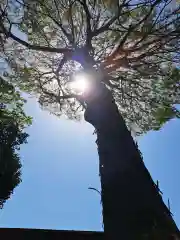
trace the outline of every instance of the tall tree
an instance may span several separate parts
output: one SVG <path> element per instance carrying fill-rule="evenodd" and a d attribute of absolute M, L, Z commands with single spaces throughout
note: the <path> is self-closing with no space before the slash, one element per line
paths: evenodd
<path fill-rule="evenodd" d="M 64 113 L 70 118 L 80 118 L 85 108 L 85 119 L 95 127 L 97 134 L 97 142 L 100 161 L 100 169 L 102 192 L 103 214 L 105 233 L 113 239 L 168 239 L 179 232 L 169 211 L 162 201 L 158 188 L 152 180 L 143 162 L 140 154 L 126 126 L 138 134 L 148 131 L 152 129 L 157 130 L 167 121 L 175 117 L 179 117 L 179 111 L 175 108 L 180 101 L 179 47 L 180 25 L 179 7 L 174 4 L 173 0 L 142 0 L 138 1 L 130 0 L 40 0 L 27 1 L 16 0 L 12 1 L 4 1 L 1 7 L 1 21 L 0 25 L 1 33 L 2 57 L 11 69 L 11 73 L 7 77 L 11 83 L 25 91 L 30 91 L 37 94 L 41 106 L 59 116 Z M 83 93 L 73 89 L 70 83 L 78 72 L 87 75 L 89 86 Z"/>
<path fill-rule="evenodd" d="M 19 155 L 17 152 L 20 148 L 20 144 L 26 143 L 28 134 L 23 131 L 24 127 L 31 122 L 31 119 L 24 114 L 23 109 L 24 100 L 21 98 L 19 93 L 15 90 L 13 86 L 8 83 L 2 78 L 0 78 L 0 208 L 3 208 L 4 204 L 10 197 L 14 190 L 16 186 L 18 186 L 21 181 L 21 164 Z"/>

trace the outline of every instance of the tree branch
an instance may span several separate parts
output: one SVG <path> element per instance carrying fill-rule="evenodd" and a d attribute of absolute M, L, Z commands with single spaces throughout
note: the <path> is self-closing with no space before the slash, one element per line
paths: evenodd
<path fill-rule="evenodd" d="M 64 54 L 69 53 L 70 55 L 73 51 L 72 49 L 64 48 L 54 48 L 42 46 L 34 45 L 32 45 L 25 41 L 19 38 L 13 34 L 11 33 L 9 33 L 8 36 L 9 37 L 16 41 L 17 42 L 21 44 L 29 49 L 34 50 L 46 52 L 56 53 L 60 53 Z"/>
<path fill-rule="evenodd" d="M 59 96 L 61 95 L 57 95 L 52 92 L 46 91 L 46 90 L 42 88 L 42 92 L 46 95 L 47 95 L 53 98 L 58 102 L 60 102 L 60 100 L 71 99 L 69 98 L 74 98 L 76 97 L 72 94 L 73 95 L 65 95 L 61 96 L 63 95 Z"/>
<path fill-rule="evenodd" d="M 39 12 L 45 16 L 49 17 L 52 21 L 54 21 L 55 24 L 59 27 L 70 43 L 71 44 L 73 44 L 74 43 L 71 34 L 68 33 L 64 28 L 62 24 L 53 17 L 51 15 L 48 8 L 43 4 L 39 1 L 39 4 L 46 9 L 47 13 L 46 15 L 44 12 Z M 33 12 L 38 13 L 37 9 L 36 12 L 35 9 L 30 7 L 29 5 L 24 3 L 17 0 L 16 0 L 17 2 L 25 7 L 29 10 L 35 11 Z M 59 17 L 60 19 L 59 11 L 56 1 L 54 1 L 55 3 L 56 8 L 58 12 Z"/>
<path fill-rule="evenodd" d="M 117 16 L 115 16 L 110 20 L 103 26 L 92 33 L 93 37 L 96 36 L 105 31 L 112 25 L 117 18 Z"/>
<path fill-rule="evenodd" d="M 117 47 L 109 57 L 108 60 L 110 58 L 111 59 L 115 58 L 118 53 L 123 47 L 123 46 L 128 38 L 128 36 L 132 33 L 133 29 L 130 25 L 129 28 L 127 32 L 122 39 Z"/>
<path fill-rule="evenodd" d="M 61 59 L 61 60 L 56 71 L 56 74 L 59 75 L 59 73 L 65 63 L 66 63 L 67 59 L 65 56 Z"/>
<path fill-rule="evenodd" d="M 117 14 L 113 17 L 103 26 L 93 32 L 92 33 L 93 38 L 95 36 L 96 36 L 105 31 L 108 30 L 108 29 L 118 18 L 120 14 L 122 9 L 124 6 L 125 0 L 124 0 L 120 6 L 118 6 L 118 10 Z"/>
<path fill-rule="evenodd" d="M 70 43 L 71 44 L 73 45 L 74 43 L 73 36 L 66 31 L 62 24 L 62 23 L 59 22 L 55 19 L 49 14 L 47 16 L 54 21 L 55 24 L 60 27 L 61 30 L 66 37 Z"/>
<path fill-rule="evenodd" d="M 87 29 L 86 30 L 87 35 L 86 38 L 86 42 L 87 46 L 89 46 L 90 48 L 91 44 L 92 34 L 91 25 L 90 21 L 92 18 L 87 5 L 86 0 L 81 0 L 83 1 L 79 1 L 79 2 L 83 7 L 86 14 Z"/>
<path fill-rule="evenodd" d="M 119 52 L 121 49 L 122 51 L 123 46 L 125 43 L 127 39 L 131 32 L 132 32 L 140 25 L 145 21 L 146 21 L 152 12 L 154 8 L 161 0 L 156 0 L 154 4 L 153 3 L 148 13 L 137 23 L 133 26 L 134 25 L 129 26 L 127 33 L 126 33 L 120 43 L 113 52 L 106 60 L 110 61 L 114 59 L 112 58 L 115 58 Z"/>

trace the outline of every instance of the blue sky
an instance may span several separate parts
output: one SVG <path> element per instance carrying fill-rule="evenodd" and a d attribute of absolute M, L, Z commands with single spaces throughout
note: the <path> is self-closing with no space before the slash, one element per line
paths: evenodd
<path fill-rule="evenodd" d="M 96 145 L 92 127 L 84 121 L 78 122 L 69 121 L 64 118 L 58 118 L 46 112 L 41 110 L 34 99 L 30 99 L 26 107 L 26 112 L 34 118 L 33 124 L 28 130 L 30 137 L 27 145 L 23 145 L 21 152 L 21 157 L 23 164 L 23 181 L 15 191 L 13 196 L 5 205 L 4 209 L 0 211 L 0 227 L 46 228 L 51 229 L 95 230 L 102 230 L 102 226 L 100 197 L 98 193 L 87 188 L 90 187 L 100 189 L 98 170 L 98 158 Z M 154 179 L 159 181 L 161 189 L 166 203 L 168 198 L 170 198 L 171 210 L 179 227 L 180 227 L 180 194 L 179 190 L 180 174 L 180 161 L 179 157 L 180 139 L 180 121 L 173 120 L 168 123 L 158 132 L 151 132 L 139 138 L 139 145 L 144 157 L 144 160 Z"/>

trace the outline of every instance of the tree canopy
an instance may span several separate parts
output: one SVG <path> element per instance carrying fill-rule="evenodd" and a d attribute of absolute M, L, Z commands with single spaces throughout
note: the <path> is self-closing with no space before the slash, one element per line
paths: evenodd
<path fill-rule="evenodd" d="M 0 208 L 3 208 L 5 201 L 10 197 L 13 192 L 14 188 L 21 182 L 21 166 L 20 158 L 17 151 L 20 150 L 20 145 L 27 142 L 28 134 L 23 131 L 24 127 L 31 123 L 31 118 L 26 116 L 23 110 L 24 99 L 20 95 L 20 94 L 13 86 L 8 83 L 0 76 Z"/>
<path fill-rule="evenodd" d="M 84 105 L 80 100 L 78 94 L 73 92 L 69 85 L 73 74 L 79 71 L 85 71 L 98 80 L 104 83 L 112 92 L 121 113 L 129 126 L 133 126 L 137 132 L 141 133 L 153 129 L 157 130 L 169 119 L 180 116 L 179 112 L 176 107 L 180 102 L 180 73 L 179 69 L 180 27 L 180 7 L 172 0 L 83 0 L 8 0 L 4 0 L 1 6 L 1 56 L 12 71 L 7 72 L 7 78 L 14 86 L 18 86 L 21 90 L 36 93 L 42 107 L 57 115 L 65 114 L 70 118 L 80 118 Z"/>

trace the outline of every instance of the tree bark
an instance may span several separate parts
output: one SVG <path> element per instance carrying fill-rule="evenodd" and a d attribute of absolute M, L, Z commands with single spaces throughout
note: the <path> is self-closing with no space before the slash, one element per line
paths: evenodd
<path fill-rule="evenodd" d="M 96 88 L 96 94 L 91 99 L 86 101 L 87 107 L 85 114 L 85 120 L 94 126 L 97 132 L 97 142 L 99 157 L 99 167 L 101 182 L 101 193 L 103 209 L 103 217 L 105 236 L 109 239 L 135 240 L 146 239 L 156 239 L 160 240 L 171 239 L 177 239 L 173 236 L 179 237 L 179 231 L 173 219 L 169 210 L 164 203 L 157 187 L 144 164 L 139 150 L 126 126 L 124 121 L 118 110 L 118 109 L 111 93 L 103 84 L 99 84 Z"/>

